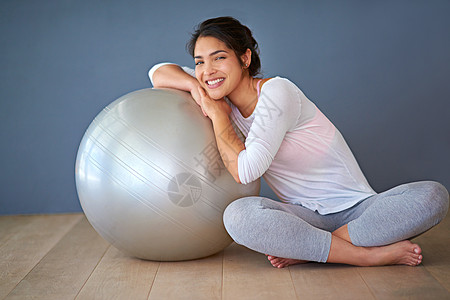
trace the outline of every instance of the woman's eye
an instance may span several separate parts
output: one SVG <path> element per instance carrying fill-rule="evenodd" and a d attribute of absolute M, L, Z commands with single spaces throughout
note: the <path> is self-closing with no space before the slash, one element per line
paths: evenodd
<path fill-rule="evenodd" d="M 199 61 L 195 62 L 195 64 L 196 66 L 201 64 L 204 62 L 200 61 Z"/>
<path fill-rule="evenodd" d="M 217 57 L 216 60 L 225 59 L 225 57 Z"/>

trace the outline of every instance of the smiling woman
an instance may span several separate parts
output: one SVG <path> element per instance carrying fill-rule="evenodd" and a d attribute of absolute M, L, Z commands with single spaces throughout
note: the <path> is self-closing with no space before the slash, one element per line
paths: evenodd
<path fill-rule="evenodd" d="M 406 184 L 378 194 L 371 188 L 351 151 L 340 132 L 294 83 L 285 78 L 278 77 L 262 79 L 256 77 L 261 65 L 258 54 L 257 44 L 248 28 L 232 17 L 219 17 L 202 22 L 192 36 L 187 47 L 195 62 L 195 71 L 172 64 L 156 65 L 150 70 L 149 75 L 154 87 L 166 87 L 188 91 L 202 108 L 205 115 L 211 119 L 218 148 L 227 169 L 238 183 L 248 184 L 262 176 L 284 204 L 262 197 L 253 197 L 238 199 L 228 206 L 224 214 L 224 223 L 229 234 L 236 242 L 256 251 L 267 254 L 272 265 L 279 268 L 306 261 L 342 263 L 364 266 L 399 264 L 415 266 L 422 262 L 421 247 L 408 240 L 439 223 L 448 211 L 448 192 L 441 184 L 434 182 L 421 182 Z M 245 138 L 244 142 L 239 139 L 235 127 Z M 398 215 L 409 222 L 399 221 Z"/>
<path fill-rule="evenodd" d="M 240 85 L 248 84 L 251 77 L 246 74 L 245 67 L 241 69 L 241 62 L 244 61 L 247 66 L 250 60 L 250 55 L 244 54 L 239 58 L 221 41 L 213 37 L 202 37 L 197 40 L 197 46 L 195 50 L 195 74 L 198 81 L 212 99 L 217 100 L 224 98 L 226 96 L 233 98 L 232 94 L 237 91 Z"/>
<path fill-rule="evenodd" d="M 195 52 L 197 41 L 200 37 L 212 37 L 224 43 L 226 47 L 234 52 L 236 57 L 240 57 L 245 54 L 250 50 L 251 54 L 251 60 L 252 64 L 248 63 L 247 64 L 243 61 L 239 61 L 242 67 L 246 67 L 250 76 L 255 76 L 259 74 L 261 65 L 259 56 L 258 45 L 255 39 L 253 38 L 251 30 L 247 27 L 243 25 L 238 21 L 232 18 L 226 17 L 220 17 L 208 20 L 207 20 L 200 24 L 196 31 L 193 33 L 191 38 L 187 45 L 188 52 L 195 58 Z"/>

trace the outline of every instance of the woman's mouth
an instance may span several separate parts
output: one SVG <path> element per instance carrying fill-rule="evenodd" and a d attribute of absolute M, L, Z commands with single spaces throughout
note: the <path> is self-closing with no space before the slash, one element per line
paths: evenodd
<path fill-rule="evenodd" d="M 208 88 L 213 89 L 218 87 L 222 85 L 224 80 L 226 79 L 224 78 L 220 78 L 212 80 L 207 80 L 206 83 L 208 87 Z"/>

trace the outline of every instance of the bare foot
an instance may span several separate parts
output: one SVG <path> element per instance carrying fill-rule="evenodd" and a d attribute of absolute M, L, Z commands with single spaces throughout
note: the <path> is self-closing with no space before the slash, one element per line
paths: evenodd
<path fill-rule="evenodd" d="M 364 254 L 360 259 L 355 259 L 355 257 L 348 257 L 342 260 L 329 261 L 327 262 L 343 263 L 360 266 L 373 266 L 396 265 L 401 265 L 416 266 L 420 264 L 423 258 L 421 254 L 422 251 L 419 245 L 413 243 L 407 240 L 399 242 L 390 245 L 378 247 L 355 247 L 362 250 Z M 276 257 L 276 256 L 267 255 L 268 259 L 273 266 L 277 268 L 282 268 L 296 264 L 307 263 L 308 261 Z"/>
<path fill-rule="evenodd" d="M 308 261 L 303 260 L 289 259 L 285 258 L 281 258 L 269 255 L 266 255 L 268 259 L 273 266 L 277 268 L 282 268 L 293 265 L 307 263 Z"/>
<path fill-rule="evenodd" d="M 407 240 L 399 242 L 390 245 L 379 247 L 371 247 L 367 248 L 369 251 L 369 259 L 368 261 L 370 266 L 393 265 L 404 265 L 415 266 L 419 265 L 422 261 L 421 249 L 419 245 L 413 243 Z"/>

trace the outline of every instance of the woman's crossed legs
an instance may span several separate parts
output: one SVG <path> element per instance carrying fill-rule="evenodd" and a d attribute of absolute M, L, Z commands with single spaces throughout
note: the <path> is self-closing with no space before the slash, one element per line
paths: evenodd
<path fill-rule="evenodd" d="M 439 223 L 445 216 L 448 209 L 448 191 L 441 185 L 434 182 L 419 182 L 399 186 L 383 193 L 375 195 L 344 211 L 327 215 L 321 215 L 301 206 L 277 202 L 263 197 L 250 197 L 237 200 L 228 207 L 224 214 L 224 221 L 227 231 L 236 242 L 256 251 L 266 254 L 273 265 L 280 268 L 300 262 L 310 261 L 340 263 L 364 266 L 397 264 L 414 265 L 420 264 L 422 259 L 420 247 L 407 240 L 424 232 Z"/>

